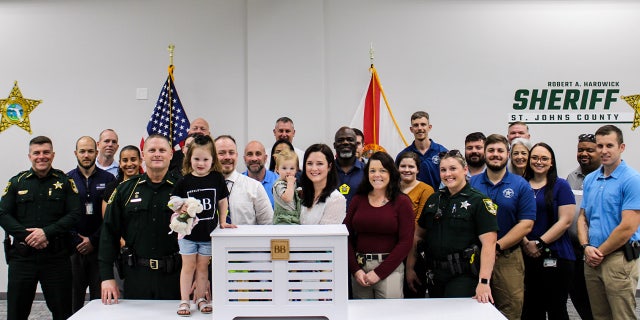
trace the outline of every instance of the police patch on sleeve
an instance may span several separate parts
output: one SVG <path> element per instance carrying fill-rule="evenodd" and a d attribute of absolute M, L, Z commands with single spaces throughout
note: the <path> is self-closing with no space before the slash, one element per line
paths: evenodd
<path fill-rule="evenodd" d="M 495 216 L 497 213 L 498 206 L 490 199 L 488 198 L 486 198 L 482 200 L 484 204 L 487 211 Z"/>
<path fill-rule="evenodd" d="M 350 190 L 350 186 L 345 183 L 340 186 L 339 187 L 339 192 L 344 195 L 345 195 L 349 194 Z"/>
<path fill-rule="evenodd" d="M 108 202 L 107 203 L 107 204 L 111 204 L 113 201 L 115 197 L 117 189 L 115 190 L 114 190 L 109 198 Z"/>
<path fill-rule="evenodd" d="M 74 193 L 78 194 L 79 193 L 76 185 L 73 179 L 69 179 L 70 184 L 72 189 Z"/>
<path fill-rule="evenodd" d="M 11 184 L 11 182 L 8 182 L 7 186 L 6 186 L 2 195 L 4 197 L 6 195 Z"/>

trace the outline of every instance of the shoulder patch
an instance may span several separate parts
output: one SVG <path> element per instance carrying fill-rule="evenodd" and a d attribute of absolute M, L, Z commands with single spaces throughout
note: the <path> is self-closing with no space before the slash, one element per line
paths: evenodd
<path fill-rule="evenodd" d="M 107 204 L 111 204 L 113 201 L 115 197 L 117 190 L 117 188 L 115 189 L 114 190 L 110 196 L 108 201 Z"/>
<path fill-rule="evenodd" d="M 487 211 L 495 216 L 497 213 L 498 206 L 490 199 L 489 198 L 485 198 L 482 200 L 484 204 Z"/>
<path fill-rule="evenodd" d="M 6 186 L 2 195 L 3 198 L 6 195 L 11 184 L 10 180 L 7 184 L 7 186 Z"/>
<path fill-rule="evenodd" d="M 69 178 L 69 181 L 71 188 L 75 194 L 78 194 L 79 192 L 75 183 L 73 179 Z"/>

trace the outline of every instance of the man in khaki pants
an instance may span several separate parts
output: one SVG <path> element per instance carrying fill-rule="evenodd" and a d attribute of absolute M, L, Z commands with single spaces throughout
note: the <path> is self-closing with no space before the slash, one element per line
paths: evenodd
<path fill-rule="evenodd" d="M 509 145 L 506 137 L 496 134 L 492 134 L 486 138 L 484 150 L 487 168 L 484 173 L 473 176 L 470 181 L 471 186 L 488 196 L 497 207 L 497 219 L 499 228 L 496 246 L 496 258 L 491 281 L 491 288 L 496 308 L 510 320 L 516 320 L 521 318 L 522 309 L 524 298 L 524 263 L 520 243 L 525 235 L 531 231 L 536 217 L 536 208 L 533 191 L 528 182 L 520 176 L 508 172 L 506 168 L 509 152 Z"/>
<path fill-rule="evenodd" d="M 638 281 L 638 270 L 637 259 L 640 252 L 640 187 L 640 174 L 629 166 L 620 158 L 625 147 L 621 130 L 614 125 L 605 125 L 595 132 L 597 151 L 601 158 L 602 167 L 586 176 L 583 185 L 583 197 L 578 224 L 578 238 L 584 249 L 585 261 L 585 280 L 594 319 L 636 319 L 635 311 L 636 307 L 635 294 Z"/>

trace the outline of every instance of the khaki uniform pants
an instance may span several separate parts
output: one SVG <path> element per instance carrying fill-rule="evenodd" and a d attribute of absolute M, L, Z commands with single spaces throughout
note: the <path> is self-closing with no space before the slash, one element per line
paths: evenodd
<path fill-rule="evenodd" d="M 635 294 L 639 276 L 637 260 L 629 261 L 626 260 L 623 253 L 621 251 L 612 253 L 605 257 L 600 266 L 593 268 L 585 264 L 584 271 L 585 279 L 593 316 L 594 319 L 636 319 L 635 311 L 636 307 Z"/>
<path fill-rule="evenodd" d="M 518 246 L 514 251 L 497 256 L 493 271 L 491 285 L 492 293 L 495 303 L 495 307 L 510 320 L 519 320 L 521 317 L 524 298 L 524 262 L 521 249 Z"/>
<path fill-rule="evenodd" d="M 404 263 L 401 263 L 387 278 L 381 280 L 373 286 L 366 287 L 360 286 L 353 276 L 351 275 L 353 296 L 354 299 L 375 299 L 403 298 Z M 366 272 L 368 272 L 376 268 L 381 262 L 377 261 L 367 261 L 362 269 Z"/>

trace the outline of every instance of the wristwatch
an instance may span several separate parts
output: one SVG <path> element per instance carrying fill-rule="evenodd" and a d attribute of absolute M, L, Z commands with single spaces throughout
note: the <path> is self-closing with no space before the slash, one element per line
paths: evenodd
<path fill-rule="evenodd" d="M 489 279 L 485 278 L 480 278 L 479 283 L 482 284 L 486 284 L 488 285 L 489 283 Z"/>
<path fill-rule="evenodd" d="M 583 250 L 587 248 L 585 247 L 592 246 L 590 243 L 588 243 L 580 245 L 582 246 Z"/>
<path fill-rule="evenodd" d="M 499 243 L 496 242 L 496 246 L 495 249 L 497 254 L 499 254 L 503 253 L 503 251 Z"/>

